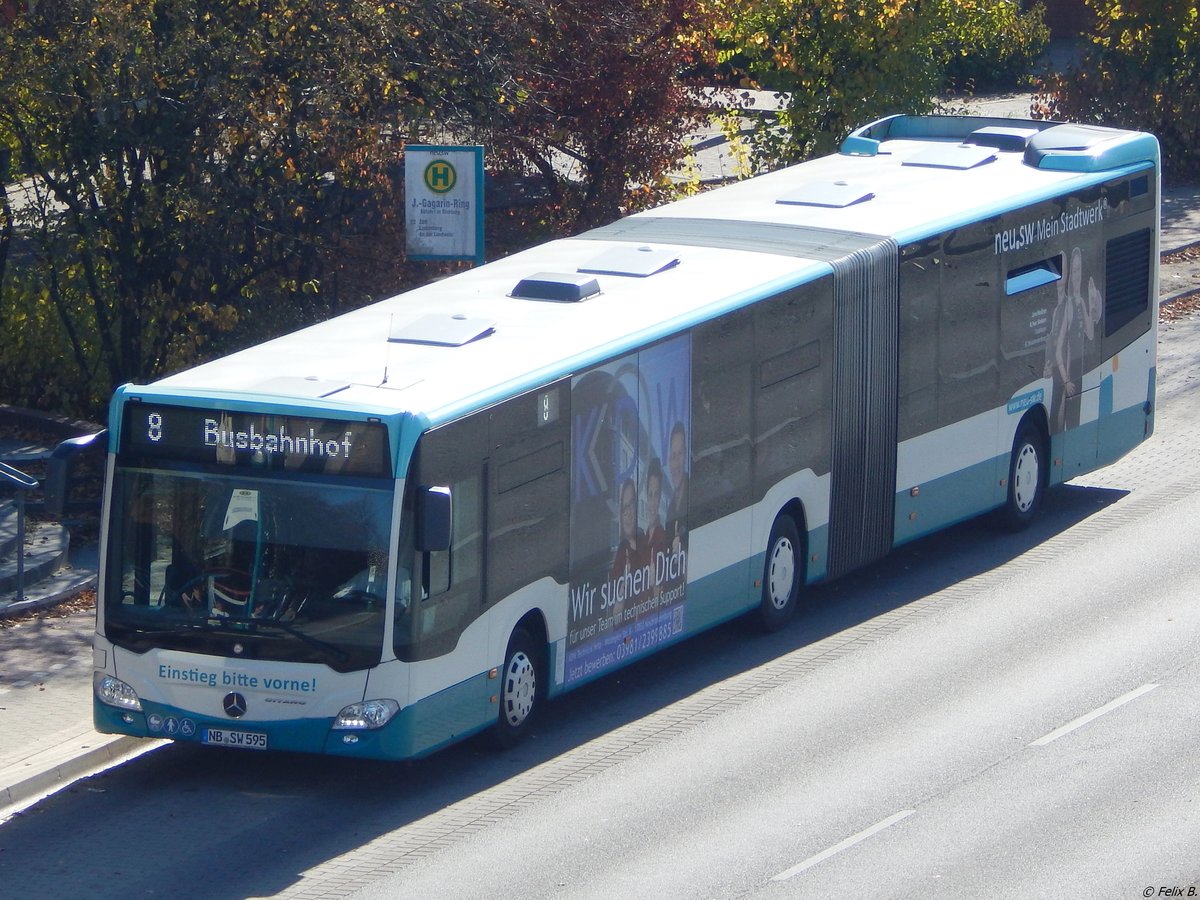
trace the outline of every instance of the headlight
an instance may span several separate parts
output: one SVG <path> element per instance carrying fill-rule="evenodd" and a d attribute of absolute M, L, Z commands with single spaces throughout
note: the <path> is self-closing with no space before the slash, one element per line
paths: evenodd
<path fill-rule="evenodd" d="M 94 676 L 94 691 L 96 696 L 101 702 L 114 707 L 138 711 L 142 710 L 141 702 L 135 691 L 128 684 L 114 677 L 101 672 L 96 672 Z"/>
<path fill-rule="evenodd" d="M 380 728 L 387 724 L 400 708 L 396 701 L 388 699 L 377 699 L 349 705 L 340 711 L 332 726 L 333 730 L 372 730 Z"/>

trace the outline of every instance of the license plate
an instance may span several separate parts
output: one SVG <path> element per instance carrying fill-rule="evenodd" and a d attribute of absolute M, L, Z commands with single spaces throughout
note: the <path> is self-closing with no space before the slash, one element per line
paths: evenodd
<path fill-rule="evenodd" d="M 202 742 L 206 744 L 267 750 L 267 733 L 222 730 L 209 728 L 203 735 Z"/>

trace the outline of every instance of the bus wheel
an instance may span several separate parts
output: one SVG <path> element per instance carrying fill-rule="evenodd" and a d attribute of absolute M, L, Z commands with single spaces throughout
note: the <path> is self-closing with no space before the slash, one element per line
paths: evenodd
<path fill-rule="evenodd" d="M 537 642 L 525 628 L 517 627 L 510 639 L 501 676 L 498 719 L 494 731 L 494 742 L 502 749 L 510 748 L 520 742 L 528 732 L 530 723 L 536 712 L 543 693 L 541 655 Z"/>
<path fill-rule="evenodd" d="M 768 544 L 762 584 L 762 597 L 759 610 L 761 625 L 769 632 L 776 631 L 788 623 L 796 611 L 800 586 L 803 578 L 802 555 L 802 545 L 795 523 L 789 515 L 781 514 L 774 523 Z"/>
<path fill-rule="evenodd" d="M 1040 429 L 1032 422 L 1024 422 L 1017 431 L 1010 460 L 1007 496 L 1004 504 L 999 511 L 999 521 L 1004 528 L 1014 531 L 1022 529 L 1029 525 L 1039 509 L 1044 498 L 1049 473 L 1045 440 Z"/>

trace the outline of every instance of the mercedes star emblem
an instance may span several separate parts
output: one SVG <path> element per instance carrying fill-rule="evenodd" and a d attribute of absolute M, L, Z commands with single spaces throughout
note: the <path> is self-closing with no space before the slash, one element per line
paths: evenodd
<path fill-rule="evenodd" d="M 233 718 L 239 718 L 243 716 L 248 708 L 244 696 L 236 692 L 231 692 L 224 697 L 223 702 L 223 708 L 227 715 Z"/>

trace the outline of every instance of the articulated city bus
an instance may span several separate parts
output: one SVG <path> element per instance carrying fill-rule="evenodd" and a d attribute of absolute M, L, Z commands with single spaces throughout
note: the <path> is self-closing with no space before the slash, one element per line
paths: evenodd
<path fill-rule="evenodd" d="M 484 730 L 505 746 L 519 739 L 545 700 L 730 618 L 749 613 L 773 630 L 793 616 L 804 587 L 871 563 L 895 546 L 985 512 L 1016 528 L 1034 516 L 1048 487 L 1116 460 L 1152 433 L 1155 386 L 1159 149 L 1150 134 L 1016 119 L 898 116 L 872 123 L 846 138 L 840 153 L 705 193 L 506 258 L 147 385 L 124 385 L 112 399 L 95 660 L 95 723 L 101 731 L 218 745 L 387 758 L 415 757 Z"/>

